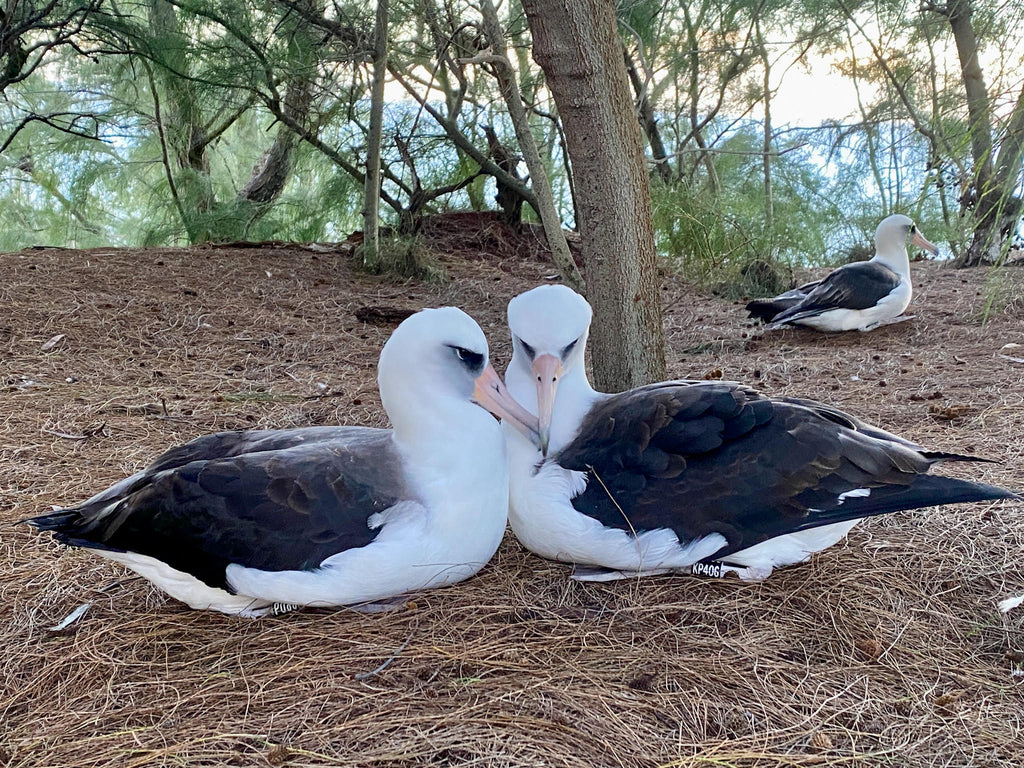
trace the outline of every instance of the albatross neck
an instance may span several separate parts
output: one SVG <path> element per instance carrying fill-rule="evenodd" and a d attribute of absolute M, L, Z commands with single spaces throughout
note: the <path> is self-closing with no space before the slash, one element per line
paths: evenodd
<path fill-rule="evenodd" d="M 876 243 L 876 254 L 871 260 L 879 263 L 895 272 L 905 279 L 909 279 L 910 275 L 909 258 L 904 241 L 896 241 L 891 238 L 886 238 Z"/>
<path fill-rule="evenodd" d="M 576 435 L 583 419 L 596 400 L 606 396 L 592 389 L 583 364 L 577 364 L 565 372 L 558 386 L 552 420 L 549 454 L 554 453 L 567 445 Z"/>

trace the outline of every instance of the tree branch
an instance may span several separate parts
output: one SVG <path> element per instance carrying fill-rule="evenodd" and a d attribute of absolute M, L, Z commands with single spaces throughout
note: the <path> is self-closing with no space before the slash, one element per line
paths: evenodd
<path fill-rule="evenodd" d="M 393 66 L 389 64 L 389 72 L 437 123 L 456 146 L 467 154 L 482 168 L 488 173 L 501 181 L 519 194 L 537 211 L 539 204 L 533 191 L 520 180 L 502 170 L 499 166 L 476 147 L 459 129 L 455 122 L 441 113 L 413 88 L 404 75 Z"/>
<path fill-rule="evenodd" d="M 91 113 L 65 112 L 61 111 L 45 115 L 31 113 L 21 119 L 0 146 L 0 155 L 9 147 L 20 132 L 31 123 L 40 122 L 64 134 L 97 141 L 104 141 L 99 134 L 100 117 Z M 81 121 L 92 121 L 92 131 L 78 130 L 77 123 Z M 67 125 L 60 124 L 56 119 L 70 116 L 71 119 Z"/>

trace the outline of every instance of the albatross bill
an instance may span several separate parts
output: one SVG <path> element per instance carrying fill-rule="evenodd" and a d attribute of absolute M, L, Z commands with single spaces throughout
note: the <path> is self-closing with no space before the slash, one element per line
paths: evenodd
<path fill-rule="evenodd" d="M 770 398 L 738 383 L 671 380 L 612 395 L 595 392 L 586 379 L 583 356 L 592 313 L 584 298 L 564 286 L 542 286 L 512 299 L 508 313 L 514 353 L 505 377 L 512 395 L 537 416 L 543 451 L 510 430 L 510 523 L 515 534 L 527 548 L 544 557 L 605 570 L 586 578 L 611 578 L 703 568 L 710 564 L 750 580 L 766 578 L 774 568 L 799 562 L 842 539 L 860 519 L 889 512 L 948 503 L 1016 498 L 1013 492 L 985 484 L 927 474 L 940 461 L 975 461 L 972 457 L 929 451 L 824 404 L 793 398 Z"/>
<path fill-rule="evenodd" d="M 29 520 L 37 528 L 52 531 L 57 541 L 85 548 L 126 565 L 190 607 L 253 617 L 277 612 L 280 607 L 348 605 L 383 600 L 408 592 L 451 584 L 472 576 L 490 559 L 504 534 L 508 500 L 508 465 L 502 428 L 486 408 L 523 432 L 524 439 L 537 441 L 536 418 L 514 402 L 487 361 L 488 347 L 480 327 L 460 309 L 446 308 L 420 311 L 400 324 L 382 350 L 378 371 L 381 398 L 394 428 L 326 427 L 226 432 L 204 436 L 165 452 L 148 467 L 79 505 Z"/>

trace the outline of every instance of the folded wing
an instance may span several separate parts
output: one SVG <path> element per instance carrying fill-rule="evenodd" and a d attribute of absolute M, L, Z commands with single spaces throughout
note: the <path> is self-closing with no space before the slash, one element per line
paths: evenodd
<path fill-rule="evenodd" d="M 728 542 L 714 557 L 719 558 L 783 534 L 888 512 L 937 504 L 1014 497 L 1009 491 L 978 483 L 925 474 L 937 460 L 972 458 L 927 452 L 830 407 L 807 401 L 773 400 L 734 382 L 678 382 L 655 384 L 608 398 L 591 409 L 574 441 L 552 459 L 564 468 L 588 473 L 587 488 L 571 501 L 576 510 L 607 525 L 636 533 L 670 527 L 682 543 L 717 532 Z"/>
<path fill-rule="evenodd" d="M 29 521 L 38 528 L 52 530 L 59 541 L 79 546 L 148 555 L 198 578 L 209 586 L 230 590 L 224 570 L 232 563 L 268 571 L 316 569 L 325 558 L 344 550 L 369 544 L 379 534 L 372 517 L 409 497 L 389 431 L 352 427 L 220 433 L 206 436 L 164 453 L 150 467 L 77 507 L 61 510 Z"/>
<path fill-rule="evenodd" d="M 801 300 L 772 318 L 772 324 L 789 322 L 818 315 L 831 310 L 841 309 L 852 310 L 864 310 L 875 306 L 892 292 L 902 282 L 899 275 L 880 263 L 871 261 L 849 264 L 829 274 Z"/>

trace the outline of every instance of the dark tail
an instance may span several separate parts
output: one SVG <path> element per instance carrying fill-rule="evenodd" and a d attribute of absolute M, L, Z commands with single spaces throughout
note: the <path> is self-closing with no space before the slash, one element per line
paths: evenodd
<path fill-rule="evenodd" d="M 916 476 L 912 482 L 904 486 L 886 486 L 871 489 L 870 495 L 865 497 L 847 497 L 842 504 L 816 515 L 800 526 L 800 530 L 899 511 L 946 504 L 963 503 L 1004 499 L 1023 499 L 1019 494 L 1006 489 L 982 483 L 941 476 L 921 474 Z"/>
<path fill-rule="evenodd" d="M 920 453 L 926 458 L 936 463 L 949 461 L 960 462 L 1000 463 L 998 460 L 978 457 L 970 455 L 951 453 L 938 451 L 929 451 L 921 450 Z"/>
<path fill-rule="evenodd" d="M 774 299 L 751 300 L 746 306 L 748 313 L 748 318 L 759 319 L 766 323 L 770 322 L 776 315 L 784 311 L 796 302 L 785 302 Z"/>
<path fill-rule="evenodd" d="M 1023 499 L 1020 495 L 1006 489 L 981 483 L 940 476 L 922 474 L 917 476 L 908 485 L 898 486 L 893 485 L 871 488 L 870 495 L 862 497 L 849 496 L 841 503 L 827 509 L 810 511 L 802 523 L 794 527 L 787 525 L 784 529 L 765 531 L 766 535 L 755 542 L 736 542 L 715 553 L 706 561 L 718 561 L 755 544 L 778 536 L 828 525 L 900 511 L 938 505 L 1006 499 Z"/>
<path fill-rule="evenodd" d="M 49 514 L 25 519 L 18 521 L 19 523 L 26 523 L 40 530 L 58 531 L 72 524 L 73 521 L 80 518 L 79 511 L 71 507 L 53 512 Z"/>
<path fill-rule="evenodd" d="M 48 514 L 22 520 L 18 523 L 27 523 L 42 531 L 50 531 L 56 541 L 71 546 L 120 552 L 124 550 L 108 546 L 101 542 L 87 538 L 90 529 L 89 518 L 83 513 L 87 507 L 77 507 L 58 510 Z"/>

